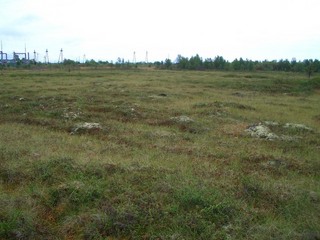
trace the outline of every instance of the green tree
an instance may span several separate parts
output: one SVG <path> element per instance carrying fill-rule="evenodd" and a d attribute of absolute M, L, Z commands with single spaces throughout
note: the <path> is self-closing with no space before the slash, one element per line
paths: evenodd
<path fill-rule="evenodd" d="M 205 69 L 214 69 L 214 61 L 210 58 L 206 58 L 203 64 Z"/>
<path fill-rule="evenodd" d="M 188 69 L 189 67 L 189 62 L 188 58 L 184 57 L 180 55 L 178 55 L 176 59 L 177 68 L 180 69 Z"/>
<path fill-rule="evenodd" d="M 305 61 L 303 62 L 305 66 L 305 71 L 307 72 L 308 78 L 310 78 L 312 74 L 313 73 L 315 68 L 314 68 L 315 66 L 313 61 L 311 58 L 310 60 L 306 59 L 307 60 L 303 60 Z"/>
<path fill-rule="evenodd" d="M 171 69 L 172 67 L 172 61 L 171 60 L 167 58 L 165 61 L 164 65 L 166 69 Z"/>
<path fill-rule="evenodd" d="M 214 68 L 218 70 L 222 70 L 225 69 L 226 64 L 226 60 L 221 56 L 216 56 L 214 60 Z"/>
<path fill-rule="evenodd" d="M 192 56 L 189 61 L 189 69 L 195 70 L 199 70 L 203 69 L 203 62 L 201 57 L 200 59 L 200 57 L 197 53 L 196 56 Z"/>

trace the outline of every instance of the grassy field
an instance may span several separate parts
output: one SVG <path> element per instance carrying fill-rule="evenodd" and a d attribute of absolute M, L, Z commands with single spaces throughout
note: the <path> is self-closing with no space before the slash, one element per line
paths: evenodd
<path fill-rule="evenodd" d="M 311 239 L 320 239 L 320 76 L 315 75 L 310 80 L 304 74 L 284 73 L 259 73 L 170 71 L 146 69 L 124 70 L 107 69 L 87 70 L 83 69 L 69 72 L 62 70 L 3 70 L 0 74 L 0 239 Z M 268 127 L 271 133 L 288 138 L 272 139 L 251 137 L 246 130 L 249 126 L 255 126 L 266 121 L 271 122 Z M 302 124 L 306 127 L 285 127 L 287 123 Z M 90 129 L 86 129 L 84 123 L 97 123 Z"/>

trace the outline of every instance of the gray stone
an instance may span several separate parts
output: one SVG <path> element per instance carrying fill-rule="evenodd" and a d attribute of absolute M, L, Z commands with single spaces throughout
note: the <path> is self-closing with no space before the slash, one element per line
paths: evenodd
<path fill-rule="evenodd" d="M 274 121 L 264 121 L 264 124 L 267 126 L 279 126 L 279 123 Z"/>
<path fill-rule="evenodd" d="M 74 134 L 78 132 L 89 130 L 98 130 L 102 129 L 101 125 L 98 123 L 92 123 L 84 122 L 86 123 L 77 124 L 73 129 L 71 133 L 72 134 Z"/>
<path fill-rule="evenodd" d="M 272 132 L 269 127 L 281 126 L 284 128 L 289 128 L 302 129 L 308 131 L 313 131 L 312 129 L 302 124 L 297 124 L 287 123 L 284 125 L 279 124 L 278 122 L 272 121 L 264 121 L 262 125 L 262 123 L 256 124 L 254 124 L 248 127 L 245 131 L 251 135 L 253 137 L 270 140 L 294 141 L 295 141 L 302 138 L 297 136 L 282 135 L 278 135 Z"/>
<path fill-rule="evenodd" d="M 194 122 L 194 120 L 187 116 L 182 115 L 183 116 L 174 117 L 172 117 L 169 119 L 175 122 L 182 123 L 189 123 Z"/>
<path fill-rule="evenodd" d="M 253 125 L 246 129 L 246 133 L 247 132 L 253 137 L 265 139 L 270 140 L 275 140 L 279 139 L 279 136 L 271 132 L 271 131 L 268 127 L 263 125 L 260 123 L 257 125 Z"/>
<path fill-rule="evenodd" d="M 62 116 L 64 117 L 62 118 L 69 119 L 75 119 L 79 118 L 79 117 L 81 113 L 82 112 L 65 112 Z"/>
<path fill-rule="evenodd" d="M 302 130 L 313 131 L 313 129 L 306 126 L 302 124 L 286 123 L 283 127 L 285 128 L 298 129 Z"/>

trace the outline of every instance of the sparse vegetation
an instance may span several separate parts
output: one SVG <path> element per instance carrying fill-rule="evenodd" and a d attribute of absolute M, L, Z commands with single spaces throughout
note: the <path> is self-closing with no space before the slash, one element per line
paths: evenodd
<path fill-rule="evenodd" d="M 5 69 L 1 71 L 0 90 L 0 239 L 320 239 L 320 156 L 319 77 L 317 72 L 309 77 L 304 73 L 176 71 L 172 70 L 99 68 L 89 69 L 76 68 L 68 69 L 27 70 Z M 271 131 L 279 136 L 291 136 L 293 140 L 252 138 L 246 131 L 249 126 L 260 123 L 266 124 Z"/>

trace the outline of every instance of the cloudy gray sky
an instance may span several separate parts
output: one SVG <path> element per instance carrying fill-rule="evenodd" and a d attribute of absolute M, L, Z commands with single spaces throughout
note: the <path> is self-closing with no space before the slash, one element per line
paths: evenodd
<path fill-rule="evenodd" d="M 125 0 L 119 1 L 99 0 L 0 0 L 0 38 L 4 52 L 24 52 L 25 46 L 32 56 L 34 50 L 39 53 L 39 60 L 42 60 L 48 48 L 50 61 L 58 61 L 60 49 L 63 49 L 65 58 L 82 61 L 84 56 L 88 59 L 115 61 L 119 57 L 132 62 L 134 52 L 136 52 L 136 61 L 144 61 L 148 50 L 149 61 L 163 60 L 168 57 L 174 61 L 178 54 L 187 57 L 197 54 L 204 58 L 220 55 L 231 61 L 236 58 L 245 58 L 256 60 L 292 59 L 294 57 L 300 60 L 309 58 L 320 59 L 320 22 L 319 18 L 320 0 L 191 0 L 163 0 L 159 1 L 143 0 Z"/>

